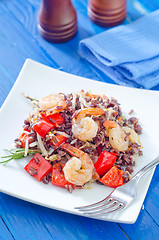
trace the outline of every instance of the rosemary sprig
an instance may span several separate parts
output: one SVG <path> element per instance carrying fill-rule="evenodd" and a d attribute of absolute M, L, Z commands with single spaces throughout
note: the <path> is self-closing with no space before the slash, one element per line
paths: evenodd
<path fill-rule="evenodd" d="M 14 159 L 20 159 L 24 157 L 25 157 L 25 148 L 13 148 L 15 149 L 7 150 L 9 149 L 4 149 L 4 150 L 8 155 L 0 157 L 6 160 L 0 162 L 1 163 L 3 163 L 5 165 L 9 162 Z M 33 155 L 37 153 L 41 153 L 41 151 L 40 150 L 36 150 L 28 149 L 28 151 L 27 155 Z"/>

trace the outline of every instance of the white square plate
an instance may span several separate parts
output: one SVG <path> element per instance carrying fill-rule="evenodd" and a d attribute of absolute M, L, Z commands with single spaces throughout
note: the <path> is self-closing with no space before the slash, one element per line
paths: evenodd
<path fill-rule="evenodd" d="M 141 139 L 143 146 L 143 156 L 139 158 L 134 169 L 134 173 L 149 162 L 153 160 L 159 153 L 158 147 L 159 143 L 159 130 L 158 125 L 159 113 L 156 109 L 156 105 L 159 101 L 159 92 L 155 91 L 143 90 L 124 87 L 108 84 L 87 79 L 62 72 L 43 65 L 28 59 L 25 63 L 18 78 L 0 111 L 0 157 L 5 154 L 3 150 L 12 148 L 12 144 L 20 131 L 22 130 L 23 122 L 28 116 L 30 109 L 30 103 L 20 94 L 24 92 L 33 97 L 38 99 L 53 93 L 60 92 L 69 93 L 78 91 L 82 89 L 96 93 L 104 93 L 109 97 L 115 97 L 121 105 L 123 111 L 126 116 L 132 108 L 134 110 L 134 116 L 138 117 L 141 125 L 143 129 L 143 133 Z M 5 166 L 0 165 L 0 190 L 5 193 L 31 202 L 51 208 L 75 214 L 80 214 L 74 207 L 91 204 L 102 199 L 108 195 L 112 189 L 103 185 L 93 184 L 91 189 L 74 190 L 71 195 L 67 190 L 52 185 L 51 183 L 47 185 L 40 183 L 35 179 L 27 174 L 23 168 L 27 164 L 28 160 L 24 159 L 14 160 Z M 103 218 L 98 218 L 103 220 L 110 221 L 128 223 L 134 223 L 136 220 L 141 208 L 147 191 L 153 174 L 153 170 L 140 180 L 137 190 L 137 197 L 133 204 L 123 211 L 107 215 Z"/>

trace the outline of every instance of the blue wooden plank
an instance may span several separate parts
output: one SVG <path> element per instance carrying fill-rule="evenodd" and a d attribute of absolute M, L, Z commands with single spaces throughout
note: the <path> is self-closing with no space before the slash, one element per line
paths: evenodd
<path fill-rule="evenodd" d="M 12 78 L 8 75 L 10 74 L 6 74 L 6 70 L 5 73 L 3 70 L 5 69 L 1 68 L 1 64 L 0 67 L 0 108 L 6 98 L 12 87 L 13 83 L 12 82 Z"/>
<path fill-rule="evenodd" d="M 0 239 L 3 240 L 7 240 L 5 239 L 9 240 L 13 240 L 14 239 L 10 232 L 9 231 L 7 227 L 3 221 L 1 217 L 0 220 Z"/>
<path fill-rule="evenodd" d="M 129 23 L 133 22 L 134 21 L 147 14 L 148 14 L 149 11 L 140 3 L 140 1 L 135 0 L 131 1 L 133 0 L 128 0 L 127 3 L 127 18 Z"/>
<path fill-rule="evenodd" d="M 146 240 L 155 239 L 155 240 L 159 239 L 159 227 L 158 225 L 145 209 L 143 211 L 142 209 L 137 220 L 133 225 L 124 224 L 120 224 L 120 225 L 127 235 L 131 240 Z"/>
<path fill-rule="evenodd" d="M 36 42 L 45 53 L 46 54 L 56 61 L 56 62 L 60 67 L 62 70 L 87 77 L 92 78 L 98 79 L 99 77 L 92 71 L 90 71 L 90 69 L 89 65 L 84 62 L 81 58 L 78 53 L 78 44 L 80 40 L 81 37 L 78 31 L 76 37 L 72 40 L 66 43 L 60 44 L 53 44 L 45 41 L 40 35 L 37 28 L 37 15 L 38 9 L 37 9 L 31 13 L 29 13 L 30 9 L 26 1 L 20 4 L 20 8 L 17 8 L 18 1 L 13 1 L 15 2 L 10 1 L 12 2 L 5 2 L 4 8 L 7 13 L 7 15 L 11 15 L 12 19 L 13 18 L 13 14 L 16 19 L 18 18 L 19 24 L 17 24 L 17 26 L 23 24 L 23 27 L 25 27 L 25 31 L 31 36 L 33 35 Z M 21 12 L 24 12 L 25 18 L 25 19 L 21 17 Z M 28 17 L 30 20 L 33 24 L 28 24 Z"/>
<path fill-rule="evenodd" d="M 59 240 L 60 239 L 64 240 L 66 239 L 77 240 L 81 239 L 88 240 L 86 239 L 96 240 L 98 235 L 98 240 L 103 239 L 116 239 L 116 236 L 118 236 L 118 239 L 121 240 L 127 239 L 125 235 L 119 226 L 115 223 L 113 223 L 102 221 L 91 219 L 70 214 L 66 213 L 62 213 L 62 212 L 45 208 L 36 205 L 33 207 L 37 210 L 36 211 L 49 231 L 52 235 L 55 240 Z M 59 231 L 60 228 L 60 233 Z"/>
<path fill-rule="evenodd" d="M 151 182 L 149 190 L 144 202 L 144 206 L 145 208 L 153 218 L 158 225 L 159 225 L 159 185 L 158 178 L 159 180 L 158 176 L 156 177 L 155 178 L 156 174 L 155 172 L 155 175 Z"/>
<path fill-rule="evenodd" d="M 32 239 L 35 240 L 39 240 L 44 239 L 51 240 L 53 239 L 51 235 L 47 229 L 45 227 L 42 220 L 40 219 L 32 207 L 30 203 L 15 198 L 1 193 L 0 196 L 0 212 L 2 217 L 5 222 L 5 223 L 15 239 L 22 240 L 28 240 Z"/>
<path fill-rule="evenodd" d="M 154 175 L 154 177 L 157 181 L 159 178 L 159 164 L 156 168 Z"/>
<path fill-rule="evenodd" d="M 141 5 L 146 9 L 148 10 L 146 11 L 151 11 L 151 12 L 156 10 L 159 9 L 159 1 L 157 0 L 150 1 L 148 0 L 144 0 L 140 1 L 137 2 L 141 2 Z"/>
<path fill-rule="evenodd" d="M 43 223 L 51 234 L 53 238 L 53 239 L 58 240 L 62 239 L 63 240 L 71 239 L 72 240 L 77 240 L 82 239 L 87 240 L 91 239 L 93 240 L 95 238 L 91 238 L 91 236 L 90 232 L 87 231 L 84 226 L 82 226 L 80 222 L 75 215 L 70 214 L 46 208 L 40 206 L 34 205 L 34 208 L 39 216 L 43 221 Z"/>
<path fill-rule="evenodd" d="M 0 36 L 0 40 L 3 44 L 0 45 L 1 59 L 1 67 L 2 67 L 7 71 L 9 66 L 10 75 L 12 73 L 12 77 L 17 76 L 19 72 L 19 66 L 21 68 L 26 58 L 32 57 L 35 60 L 51 66 L 57 68 L 59 67 L 53 59 L 44 51 L 38 45 L 35 39 L 26 31 L 25 30 L 22 24 L 16 19 L 12 13 L 8 11 L 9 5 L 8 7 L 0 1 L 0 5 L 1 11 L 2 9 L 5 14 L 5 16 L 1 18 L 0 25 L 1 31 Z"/>
<path fill-rule="evenodd" d="M 118 225 L 118 224 L 110 222 L 103 221 L 94 219 L 89 219 L 85 217 L 78 217 L 80 222 L 81 222 L 90 233 L 91 235 L 91 239 L 99 239 L 97 240 L 111 239 L 126 240 L 127 238 L 123 231 L 121 229 Z"/>

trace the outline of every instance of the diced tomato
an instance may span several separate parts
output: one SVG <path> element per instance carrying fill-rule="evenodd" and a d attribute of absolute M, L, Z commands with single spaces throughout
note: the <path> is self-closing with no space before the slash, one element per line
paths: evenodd
<path fill-rule="evenodd" d="M 110 152 L 104 151 L 103 151 L 98 158 L 97 162 L 94 165 L 97 173 L 101 176 L 103 176 L 114 164 L 117 158 L 116 154 Z"/>
<path fill-rule="evenodd" d="M 116 166 L 113 166 L 100 180 L 100 182 L 107 186 L 115 188 L 120 186 L 124 184 L 124 178 L 121 176 L 125 173 L 124 172 L 123 170 L 119 170 Z"/>
<path fill-rule="evenodd" d="M 63 170 L 64 164 L 60 163 L 55 164 L 53 165 L 52 174 L 52 184 L 57 186 L 65 188 L 69 185 L 70 185 L 74 188 L 73 189 L 75 188 L 74 184 L 71 183 L 66 180 L 64 174 Z"/>
<path fill-rule="evenodd" d="M 29 138 L 28 142 L 31 143 L 33 140 L 34 139 L 27 134 L 31 133 L 28 131 L 28 133 L 27 133 L 26 129 L 25 132 L 21 132 L 19 136 L 19 140 L 21 140 L 21 147 L 24 148 L 25 148 L 26 140 Z"/>
<path fill-rule="evenodd" d="M 35 154 L 35 155 L 30 161 L 24 168 L 30 175 L 34 177 L 39 181 L 41 181 L 44 177 L 50 173 L 51 173 L 52 167 L 53 166 L 38 153 Z"/>
<path fill-rule="evenodd" d="M 59 113 L 51 114 L 46 116 L 45 112 L 42 112 L 41 115 L 43 119 L 47 119 L 48 120 L 53 124 L 54 124 L 54 127 L 56 127 L 56 126 L 64 123 L 65 121 L 61 114 Z"/>
<path fill-rule="evenodd" d="M 57 148 L 63 143 L 67 140 L 67 137 L 63 136 L 64 135 L 57 134 L 56 136 L 56 140 L 58 141 L 54 142 L 53 141 L 53 145 L 56 147 L 54 148 Z"/>
<path fill-rule="evenodd" d="M 40 136 L 40 137 L 44 138 L 47 133 L 54 127 L 54 123 L 53 125 L 49 120 L 45 119 L 43 119 L 39 121 L 33 126 L 33 128 Z"/>

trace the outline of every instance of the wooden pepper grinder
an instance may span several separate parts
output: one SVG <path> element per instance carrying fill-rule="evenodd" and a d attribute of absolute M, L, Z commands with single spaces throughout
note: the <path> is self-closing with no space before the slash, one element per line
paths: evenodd
<path fill-rule="evenodd" d="M 123 22 L 126 16 L 126 0 L 89 0 L 88 9 L 88 14 L 91 20 L 95 23 L 101 26 L 106 27 L 110 27 L 115 26 Z"/>
<path fill-rule="evenodd" d="M 39 31 L 43 38 L 47 40 L 48 41 L 57 43 L 64 42 L 65 42 L 73 38 L 77 31 L 77 19 L 76 12 L 71 2 L 71 0 L 41 0 L 41 4 L 39 12 L 39 22 L 38 27 Z"/>

